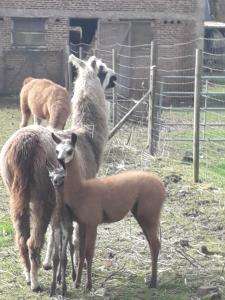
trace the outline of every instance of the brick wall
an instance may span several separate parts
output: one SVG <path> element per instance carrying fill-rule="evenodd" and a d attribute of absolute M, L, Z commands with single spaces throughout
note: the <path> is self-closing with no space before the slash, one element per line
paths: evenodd
<path fill-rule="evenodd" d="M 177 43 L 195 38 L 200 36 L 202 32 L 202 24 L 203 6 L 204 0 L 144 0 L 140 1 L 134 0 L 97 0 L 93 1 L 87 0 L 0 0 L 0 93 L 3 88 L 4 78 L 4 73 L 3 66 L 4 62 L 3 53 L 14 50 L 11 39 L 12 17 L 46 17 L 47 26 L 46 27 L 46 44 L 45 51 L 62 51 L 68 42 L 69 34 L 69 18 L 81 17 L 85 18 L 89 17 L 103 19 L 150 19 L 153 32 L 153 37 L 163 44 L 172 43 Z M 112 37 L 112 33 L 109 25 L 106 35 Z"/>
<path fill-rule="evenodd" d="M 0 8 L 32 9 L 66 9 L 87 10 L 94 11 L 92 10 L 105 11 L 118 11 L 122 10 L 127 11 L 140 11 L 147 10 L 157 12 L 161 12 L 165 11 L 169 12 L 192 13 L 196 11 L 198 4 L 198 0 L 159 0 L 155 1 L 149 0 L 144 0 L 140 1 L 134 0 L 113 0 L 97 0 L 93 1 L 87 0 L 36 0 L 22 0 L 18 1 L 12 0 L 1 0 L 0 4 Z"/>
<path fill-rule="evenodd" d="M 224 0 L 214 0 L 215 4 L 214 3 L 215 7 L 215 18 L 217 21 L 224 22 L 225 20 L 224 15 L 225 17 L 225 4 Z"/>
<path fill-rule="evenodd" d="M 69 22 L 68 18 L 50 18 L 47 23 L 48 23 L 47 28 L 47 33 L 46 37 L 47 41 L 47 46 L 49 50 L 57 50 L 64 49 L 66 44 L 68 44 L 68 38 L 69 32 L 68 30 Z"/>

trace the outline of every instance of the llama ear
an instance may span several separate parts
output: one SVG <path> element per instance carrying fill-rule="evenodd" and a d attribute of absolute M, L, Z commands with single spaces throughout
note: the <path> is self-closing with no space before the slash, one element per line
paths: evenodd
<path fill-rule="evenodd" d="M 75 56 L 76 55 L 70 54 L 68 60 L 68 62 L 73 64 L 76 68 L 85 68 L 86 65 L 85 62 Z"/>
<path fill-rule="evenodd" d="M 88 60 L 88 64 L 95 70 L 96 70 L 97 64 L 97 60 L 96 56 L 91 56 Z"/>
<path fill-rule="evenodd" d="M 47 160 L 46 161 L 46 167 L 49 173 L 50 176 L 51 174 L 54 169 L 52 164 Z"/>
<path fill-rule="evenodd" d="M 73 147 L 75 146 L 77 139 L 77 135 L 74 133 L 72 133 L 71 136 L 71 143 Z"/>
<path fill-rule="evenodd" d="M 63 167 L 64 171 L 66 168 L 65 163 L 63 159 L 58 159 L 59 164 Z"/>
<path fill-rule="evenodd" d="M 62 140 L 56 135 L 52 132 L 51 134 L 53 139 L 57 144 L 61 143 Z"/>
<path fill-rule="evenodd" d="M 92 67 L 95 71 L 96 67 L 96 60 L 93 60 L 91 64 Z"/>

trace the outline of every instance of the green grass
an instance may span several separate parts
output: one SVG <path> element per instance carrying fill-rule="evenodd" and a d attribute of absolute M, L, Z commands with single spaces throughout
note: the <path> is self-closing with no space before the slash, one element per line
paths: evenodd
<path fill-rule="evenodd" d="M 12 245 L 13 239 L 13 231 L 11 222 L 8 215 L 4 216 L 5 215 L 0 215 L 0 248 L 2 247 L 6 247 L 10 245 Z"/>
<path fill-rule="evenodd" d="M 214 172 L 220 176 L 221 176 L 225 177 L 225 161 L 224 163 L 212 166 L 210 169 Z"/>

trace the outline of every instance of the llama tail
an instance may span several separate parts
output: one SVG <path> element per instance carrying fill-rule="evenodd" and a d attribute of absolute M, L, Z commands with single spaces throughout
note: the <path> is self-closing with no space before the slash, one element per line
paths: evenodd
<path fill-rule="evenodd" d="M 7 172 L 9 175 L 9 188 L 11 196 L 11 200 L 14 213 L 19 214 L 23 212 L 27 209 L 29 209 L 30 196 L 30 184 L 32 184 L 33 180 L 34 167 L 36 152 L 38 148 L 39 140 L 37 136 L 33 135 L 19 134 L 11 143 L 8 148 L 5 156 Z"/>

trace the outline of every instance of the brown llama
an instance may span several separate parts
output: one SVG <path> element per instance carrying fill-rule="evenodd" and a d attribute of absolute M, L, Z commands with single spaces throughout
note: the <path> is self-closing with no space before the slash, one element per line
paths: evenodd
<path fill-rule="evenodd" d="M 131 211 L 141 227 L 150 247 L 152 260 L 152 273 L 150 287 L 156 287 L 157 281 L 157 263 L 160 246 L 160 242 L 158 238 L 158 231 L 160 214 L 165 198 L 165 187 L 157 176 L 147 172 L 137 171 L 132 171 L 116 175 L 101 178 L 85 179 L 81 175 L 79 163 L 79 156 L 75 147 L 78 136 L 74 133 L 71 134 L 71 141 L 66 143 L 53 133 L 51 134 L 57 144 L 56 151 L 58 160 L 64 162 L 66 167 L 66 175 L 64 181 L 64 193 L 62 201 L 70 207 L 74 220 L 79 223 L 80 237 L 79 260 L 78 271 L 75 286 L 80 286 L 84 261 L 86 258 L 87 264 L 87 276 L 86 289 L 91 290 L 92 286 L 92 262 L 93 258 L 98 224 L 116 222 L 124 218 L 127 213 Z"/>
<path fill-rule="evenodd" d="M 22 128 L 17 131 L 7 140 L 2 149 L 0 155 L 0 167 L 1 175 L 10 195 L 10 206 L 11 214 L 16 235 L 16 240 L 24 267 L 25 275 L 27 283 L 31 285 L 31 289 L 38 292 L 40 288 L 38 277 L 38 272 L 40 264 L 40 254 L 43 244 L 46 231 L 51 218 L 55 203 L 55 191 L 49 178 L 48 171 L 46 167 L 46 160 L 57 167 L 58 164 L 55 149 L 55 144 L 51 137 L 50 131 L 44 127 L 32 125 Z M 107 114 L 103 85 L 107 87 L 112 87 L 116 79 L 114 73 L 97 59 L 92 57 L 86 62 L 77 59 L 78 76 L 74 86 L 74 92 L 72 104 L 72 122 L 70 130 L 64 131 L 64 135 L 66 136 L 75 130 L 79 132 L 79 142 L 77 145 L 77 150 L 79 154 L 81 171 L 82 175 L 86 178 L 90 178 L 96 176 L 98 170 L 102 159 L 104 146 L 107 140 L 108 133 L 107 122 Z M 51 241 L 47 257 L 51 259 L 51 252 L 53 244 Z"/>
<path fill-rule="evenodd" d="M 70 114 L 71 110 L 71 103 L 70 99 L 69 94 L 65 88 L 57 84 L 52 81 L 45 79 L 36 79 L 31 77 L 25 78 L 20 94 L 20 105 L 22 117 L 20 128 L 27 126 L 32 113 L 34 120 L 34 124 L 41 124 L 42 119 L 47 120 L 49 127 L 57 129 L 63 129 Z"/>

